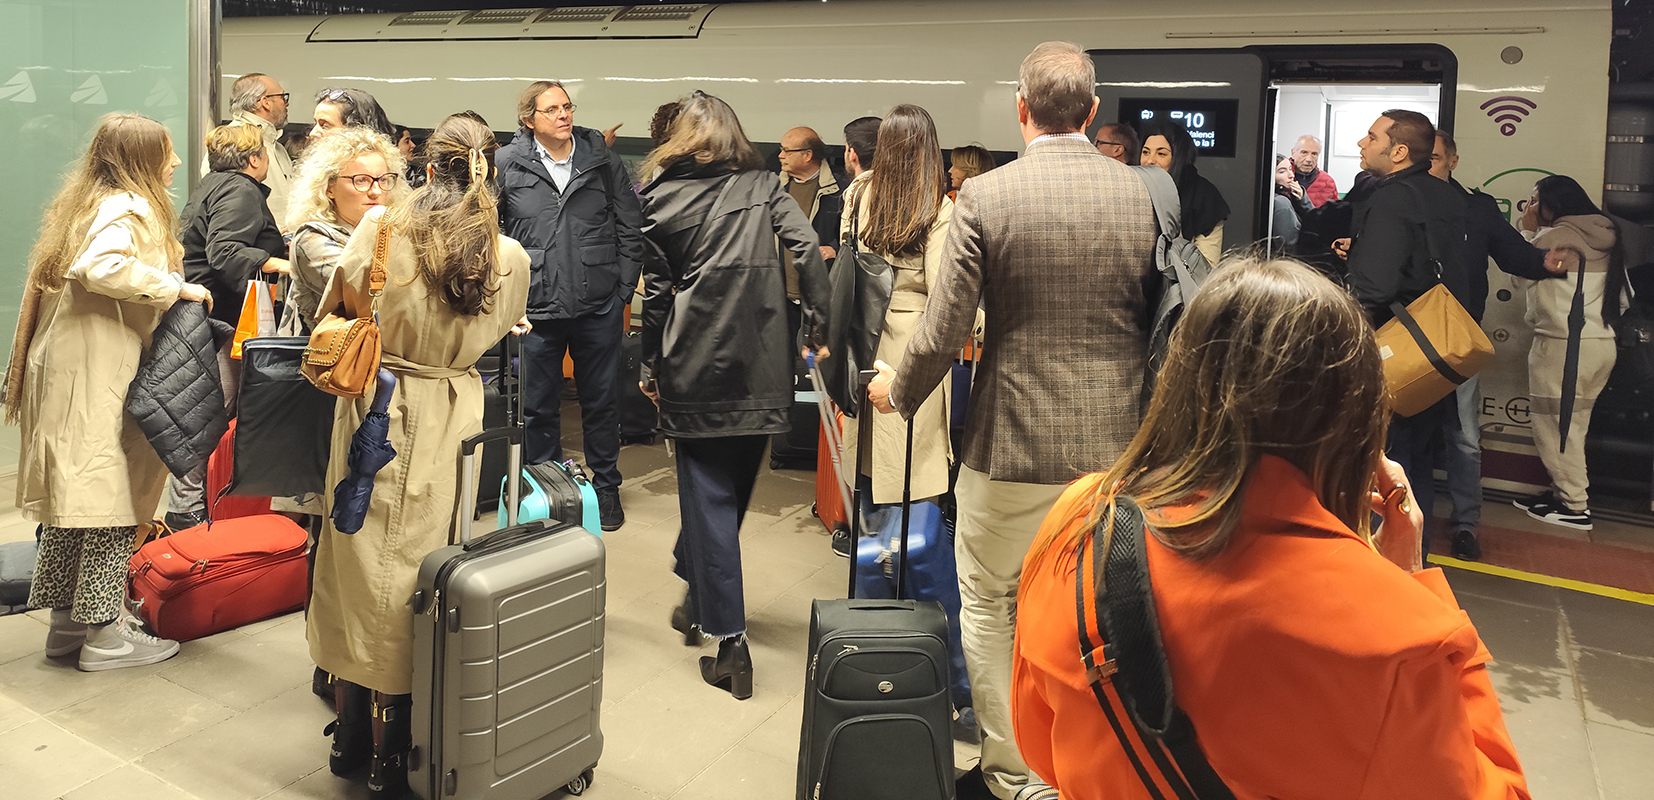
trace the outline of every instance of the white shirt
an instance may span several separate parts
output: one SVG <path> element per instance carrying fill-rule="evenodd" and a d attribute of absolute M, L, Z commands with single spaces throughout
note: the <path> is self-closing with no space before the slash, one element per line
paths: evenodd
<path fill-rule="evenodd" d="M 572 160 L 576 145 L 576 139 L 571 138 L 571 146 L 568 156 L 559 161 L 553 158 L 536 137 L 534 141 L 536 151 L 541 161 L 559 192 L 563 192 L 573 175 Z"/>
<path fill-rule="evenodd" d="M 1028 143 L 1028 148 L 1043 140 L 1064 138 L 1082 141 L 1091 144 L 1091 139 L 1082 132 L 1063 133 L 1043 134 Z"/>

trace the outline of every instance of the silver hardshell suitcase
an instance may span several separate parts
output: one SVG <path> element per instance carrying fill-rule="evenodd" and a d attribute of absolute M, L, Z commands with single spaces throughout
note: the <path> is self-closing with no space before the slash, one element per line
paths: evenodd
<path fill-rule="evenodd" d="M 578 796 L 589 786 L 604 743 L 599 725 L 605 625 L 605 549 L 601 539 L 572 522 L 545 520 L 516 525 L 517 487 L 513 480 L 509 489 L 510 526 L 475 539 L 471 535 L 472 513 L 459 513 L 461 542 L 434 551 L 423 560 L 411 606 L 414 615 L 413 748 L 408 757 L 412 791 L 426 800 L 538 800 L 562 788 Z M 510 475 L 521 470 L 521 429 L 488 430 L 462 442 L 462 503 L 475 497 L 474 451 L 486 441 L 503 440 L 510 444 Z"/>

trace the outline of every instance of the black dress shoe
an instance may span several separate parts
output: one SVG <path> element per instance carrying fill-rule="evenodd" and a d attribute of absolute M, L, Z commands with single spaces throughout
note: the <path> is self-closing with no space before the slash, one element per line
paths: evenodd
<path fill-rule="evenodd" d="M 617 530 L 625 524 L 625 516 L 620 499 L 618 488 L 596 489 L 599 508 L 600 526 L 603 531 L 608 532 Z"/>
<path fill-rule="evenodd" d="M 203 509 L 189 512 L 167 512 L 163 517 L 162 521 L 172 532 L 177 532 L 205 524 L 207 520 L 206 511 Z"/>
<path fill-rule="evenodd" d="M 670 620 L 671 626 L 683 635 L 685 646 L 696 647 L 700 645 L 702 640 L 702 634 L 692 621 L 689 606 L 689 599 L 686 593 L 684 601 L 673 609 Z"/>
<path fill-rule="evenodd" d="M 844 527 L 834 527 L 831 536 L 831 548 L 835 555 L 845 558 L 849 558 L 851 554 L 851 547 L 850 543 L 851 533 L 849 529 Z"/>
<path fill-rule="evenodd" d="M 729 692 L 738 700 L 748 699 L 752 696 L 753 668 L 748 644 L 745 635 L 733 638 L 721 640 L 717 657 L 706 656 L 700 657 L 700 667 L 703 678 L 707 683 Z"/>
<path fill-rule="evenodd" d="M 1475 533 L 1468 529 L 1461 529 L 1454 533 L 1451 542 L 1451 552 L 1455 558 L 1468 561 L 1479 561 L 1482 556 L 1482 551 Z"/>
<path fill-rule="evenodd" d="M 956 800 L 999 800 L 987 786 L 979 763 L 956 780 Z"/>

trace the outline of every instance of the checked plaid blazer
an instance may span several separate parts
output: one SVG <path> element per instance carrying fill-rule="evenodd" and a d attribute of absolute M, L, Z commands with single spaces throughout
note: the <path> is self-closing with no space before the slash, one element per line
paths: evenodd
<path fill-rule="evenodd" d="M 1021 159 L 966 181 L 958 194 L 939 277 L 891 390 L 892 403 L 907 418 L 945 376 L 972 328 L 979 303 L 985 312 L 984 355 L 970 396 L 963 451 L 964 463 L 994 480 L 1057 485 L 1108 467 L 1123 451 L 1138 428 L 1148 317 L 1144 292 L 1154 274 L 1152 249 L 1157 236 L 1152 205 L 1145 186 L 1130 168 L 1102 155 L 1082 136 L 1052 136 L 1035 140 Z"/>

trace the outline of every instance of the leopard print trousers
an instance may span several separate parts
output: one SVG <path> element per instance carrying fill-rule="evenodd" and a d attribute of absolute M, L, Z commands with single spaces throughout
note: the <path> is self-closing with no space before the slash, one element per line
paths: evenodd
<path fill-rule="evenodd" d="M 132 526 L 95 528 L 62 528 L 43 525 L 38 554 L 38 560 L 29 596 L 29 605 L 39 608 L 57 609 L 70 608 L 73 621 L 89 624 L 101 624 L 117 618 L 128 595 L 127 586 L 128 563 L 134 551 L 136 528 Z"/>

